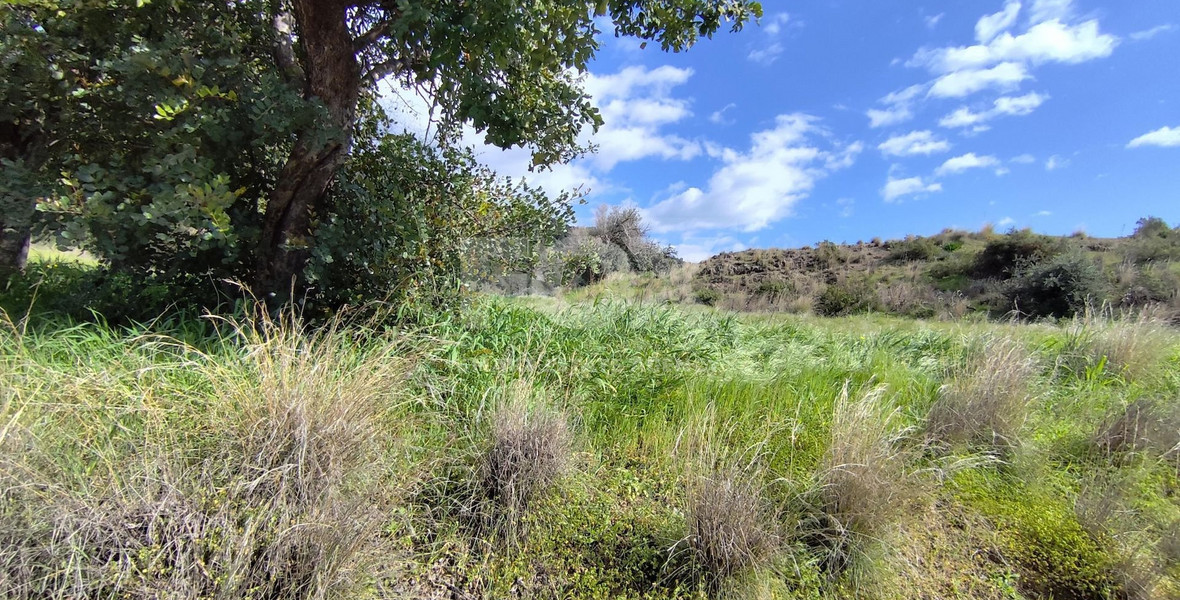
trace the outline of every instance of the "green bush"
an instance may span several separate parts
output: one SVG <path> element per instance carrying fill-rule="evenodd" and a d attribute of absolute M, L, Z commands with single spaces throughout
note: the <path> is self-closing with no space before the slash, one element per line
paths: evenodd
<path fill-rule="evenodd" d="M 1044 262 L 1036 263 L 1022 269 L 1009 281 L 1004 295 L 1008 308 L 1012 308 L 1027 316 L 1034 317 L 1069 317 L 1084 309 L 1087 305 L 1101 302 L 1105 296 L 1106 281 L 1096 263 L 1081 252 L 1077 251 L 1057 256 Z"/>
<path fill-rule="evenodd" d="M 887 259 L 894 262 L 928 261 L 941 256 L 943 250 L 931 238 L 910 236 L 904 240 L 889 242 L 890 253 Z"/>
<path fill-rule="evenodd" d="M 754 292 L 755 296 L 763 297 L 772 302 L 780 300 L 788 296 L 796 293 L 796 286 L 792 281 L 780 279 L 766 279 L 759 283 Z"/>
<path fill-rule="evenodd" d="M 1052 237 L 1033 233 L 1029 229 L 1011 232 L 989 242 L 981 252 L 976 256 L 972 271 L 974 276 L 980 278 L 1008 278 L 1013 276 L 1020 270 L 1030 264 L 1042 261 L 1060 254 L 1063 250 L 1061 240 Z"/>
<path fill-rule="evenodd" d="M 694 298 L 698 303 L 710 306 L 715 306 L 722 298 L 722 293 L 715 289 L 706 287 L 702 287 L 694 290 Z"/>
<path fill-rule="evenodd" d="M 815 309 L 818 314 L 825 316 L 841 316 L 879 310 L 880 302 L 875 290 L 870 283 L 867 278 L 851 278 L 827 286 L 815 301 Z"/>

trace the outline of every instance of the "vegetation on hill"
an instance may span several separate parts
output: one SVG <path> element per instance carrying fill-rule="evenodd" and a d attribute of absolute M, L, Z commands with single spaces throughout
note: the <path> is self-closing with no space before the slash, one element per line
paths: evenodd
<path fill-rule="evenodd" d="M 973 311 L 1001 317 L 1010 314 L 1029 318 L 1070 317 L 1090 307 L 1111 306 L 1120 309 L 1156 308 L 1180 318 L 1180 228 L 1174 229 L 1158 218 L 1141 218 L 1134 233 L 1127 238 L 1101 239 L 1078 234 L 1070 237 L 1047 236 L 1017 229 L 1001 235 L 987 228 L 977 233 L 949 230 L 933 236 L 843 245 L 823 242 L 814 247 L 789 250 L 754 250 L 721 254 L 702 262 L 693 277 L 696 298 L 704 303 L 737 310 L 806 312 L 835 315 L 874 311 L 917 317 L 960 317 Z"/>

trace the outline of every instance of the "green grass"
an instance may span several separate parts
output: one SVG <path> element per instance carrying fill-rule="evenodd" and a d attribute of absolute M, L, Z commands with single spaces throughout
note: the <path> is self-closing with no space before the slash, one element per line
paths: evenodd
<path fill-rule="evenodd" d="M 405 330 L 377 320 L 309 327 L 290 317 L 204 322 L 172 321 L 132 328 L 13 315 L 0 330 L 0 597 L 120 597 L 404 597 L 409 596 L 613 598 L 740 597 L 791 598 L 1035 598 L 1174 597 L 1180 588 L 1180 458 L 1156 443 L 1115 451 L 1098 443 L 1099 432 L 1137 399 L 1150 396 L 1161 415 L 1180 415 L 1180 333 L 1154 323 L 1087 318 L 1065 325 L 918 321 L 874 315 L 829 319 L 789 315 L 739 315 L 703 308 L 624 302 L 600 297 L 586 300 L 477 298 L 463 310 Z M 1009 340 L 1032 360 L 1031 375 L 1016 378 L 1029 397 L 1006 452 L 928 441 L 927 417 L 950 385 L 971 374 L 973 390 L 985 385 L 980 348 L 993 339 Z M 514 536 L 496 535 L 480 524 L 489 478 L 489 450 L 504 440 L 504 403 L 523 394 L 561 420 L 571 439 L 545 449 L 561 461 L 511 514 Z M 1120 518 L 1102 520 L 1091 507 L 1116 487 Z M 743 519 L 734 502 L 759 506 L 757 519 Z M 529 457 L 529 430 L 516 443 Z M 708 487 L 731 481 L 734 493 Z"/>

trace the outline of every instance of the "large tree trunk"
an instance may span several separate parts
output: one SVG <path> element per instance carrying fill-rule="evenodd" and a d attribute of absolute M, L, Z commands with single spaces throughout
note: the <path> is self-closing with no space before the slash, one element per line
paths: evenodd
<path fill-rule="evenodd" d="M 294 0 L 293 10 L 304 58 L 305 97 L 319 101 L 327 109 L 326 118 L 311 129 L 300 132 L 275 188 L 269 196 L 256 258 L 255 293 L 284 297 L 291 289 L 297 289 L 313 243 L 312 219 L 348 152 L 359 97 L 361 74 L 346 19 L 347 2 L 327 0 Z"/>
<path fill-rule="evenodd" d="M 9 170 L 21 168 L 16 166 L 6 166 L 0 174 L 8 185 L 6 190 L 0 190 L 0 276 L 6 276 L 12 273 L 23 271 L 26 265 L 31 237 L 31 227 L 36 205 L 33 196 L 15 196 L 20 187 L 16 182 L 24 177 Z M 14 123 L 0 123 L 0 158 L 9 161 L 8 165 L 13 165 L 21 161 L 28 145 L 21 135 L 20 128 Z"/>

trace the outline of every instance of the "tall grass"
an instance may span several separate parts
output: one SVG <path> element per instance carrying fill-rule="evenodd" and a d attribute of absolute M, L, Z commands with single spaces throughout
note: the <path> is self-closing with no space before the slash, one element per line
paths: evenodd
<path fill-rule="evenodd" d="M 250 319 L 224 323 L 225 338 L 213 353 L 165 337 L 130 334 L 122 337 L 96 327 L 79 327 L 53 334 L 23 333 L 10 326 L 3 334 L 5 401 L 0 419 L 5 424 L 0 469 L 0 594 L 13 598 L 332 598 L 371 584 L 391 563 L 380 530 L 384 505 L 397 496 L 394 464 L 385 451 L 399 436 L 385 417 L 403 401 L 404 380 L 413 360 L 405 339 L 375 337 L 361 345 L 338 322 L 310 332 L 290 315 L 276 321 L 262 313 Z"/>
<path fill-rule="evenodd" d="M 944 445 L 967 444 L 992 452 L 1005 452 L 1016 445 L 1019 432 L 1025 421 L 1030 397 L 1030 385 L 1038 369 L 1034 358 L 1017 342 L 1009 338 L 1001 337 L 983 341 L 979 350 L 971 357 L 968 365 L 940 390 L 940 398 L 931 409 L 927 424 L 927 435 L 936 443 Z"/>

